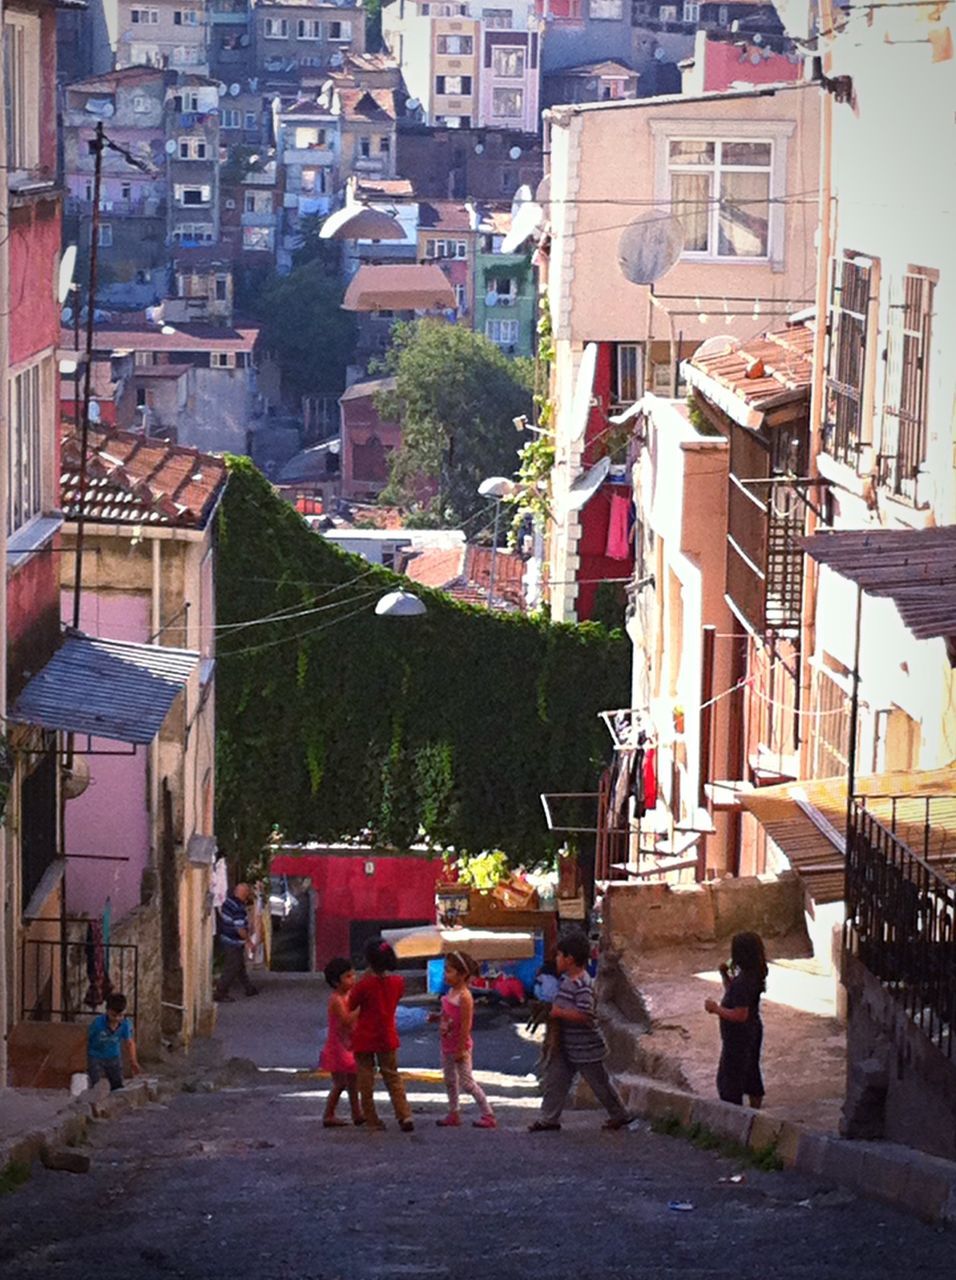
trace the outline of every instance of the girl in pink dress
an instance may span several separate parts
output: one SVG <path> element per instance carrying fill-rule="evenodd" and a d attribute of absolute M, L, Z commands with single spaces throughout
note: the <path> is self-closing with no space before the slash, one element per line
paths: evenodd
<path fill-rule="evenodd" d="M 437 1121 L 438 1127 L 457 1127 L 461 1124 L 459 1105 L 460 1093 L 469 1093 L 479 1106 L 480 1116 L 473 1123 L 474 1127 L 492 1129 L 497 1127 L 495 1116 L 484 1092 L 474 1079 L 472 1061 L 472 1035 L 474 1001 L 468 986 L 469 978 L 478 973 L 478 966 L 468 953 L 456 951 L 446 956 L 444 976 L 449 991 L 442 997 L 441 1015 L 431 1015 L 432 1020 L 439 1019 L 442 1064 L 449 1104 L 448 1115 Z"/>
<path fill-rule="evenodd" d="M 335 958 L 326 965 L 324 975 L 333 992 L 329 1000 L 326 1039 L 319 1060 L 319 1067 L 332 1075 L 332 1085 L 328 1097 L 323 1120 L 324 1128 L 345 1127 L 348 1122 L 335 1114 L 337 1104 L 343 1092 L 348 1093 L 353 1123 L 358 1126 L 364 1123 L 357 1087 L 356 1062 L 351 1046 L 352 1030 L 360 1014 L 348 1008 L 347 997 L 355 982 L 355 976 L 351 961 L 345 958 Z"/>

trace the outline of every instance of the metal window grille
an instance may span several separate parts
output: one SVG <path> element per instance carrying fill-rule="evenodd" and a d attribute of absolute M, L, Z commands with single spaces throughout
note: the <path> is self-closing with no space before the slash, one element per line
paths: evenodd
<path fill-rule="evenodd" d="M 813 713 L 810 718 L 811 754 L 811 777 L 816 778 L 826 778 L 846 774 L 848 769 L 850 722 L 848 696 L 839 683 L 823 670 L 817 670 L 813 684 Z"/>
<path fill-rule="evenodd" d="M 919 472 L 926 459 L 926 392 L 934 284 L 932 278 L 924 274 L 912 273 L 903 277 L 902 300 L 891 305 L 886 357 L 884 401 L 879 462 L 879 481 L 894 494 L 911 502 L 916 503 Z"/>
<path fill-rule="evenodd" d="M 827 352 L 823 430 L 827 451 L 840 460 L 856 465 L 860 450 L 870 442 L 862 439 L 862 404 L 865 374 L 871 268 L 870 263 L 846 258 L 834 263 L 827 331 Z"/>

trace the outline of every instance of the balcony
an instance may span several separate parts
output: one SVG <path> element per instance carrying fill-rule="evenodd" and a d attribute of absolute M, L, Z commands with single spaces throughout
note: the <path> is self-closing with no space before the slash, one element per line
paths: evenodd
<path fill-rule="evenodd" d="M 240 222 L 242 227 L 276 227 L 278 220 L 278 216 L 276 212 L 272 210 L 265 211 L 246 211 L 241 214 Z"/>
<path fill-rule="evenodd" d="M 285 166 L 290 167 L 300 166 L 311 167 L 332 167 L 335 158 L 334 151 L 329 146 L 317 146 L 302 148 L 289 148 L 283 151 L 282 161 Z"/>
<path fill-rule="evenodd" d="M 129 200 L 100 200 L 100 213 L 111 218 L 136 217 L 156 218 L 165 216 L 166 208 L 166 199 L 159 196 L 151 196 Z M 92 214 L 93 202 L 79 197 L 72 196 L 67 198 L 65 211 L 68 215 L 88 217 Z"/>
<path fill-rule="evenodd" d="M 798 638 L 800 631 L 803 583 L 803 552 L 797 540 L 805 533 L 808 488 L 816 482 L 782 477 L 748 480 L 730 474 L 728 515 L 727 595 L 734 609 L 755 633 L 762 635 L 772 632 L 782 637 Z"/>

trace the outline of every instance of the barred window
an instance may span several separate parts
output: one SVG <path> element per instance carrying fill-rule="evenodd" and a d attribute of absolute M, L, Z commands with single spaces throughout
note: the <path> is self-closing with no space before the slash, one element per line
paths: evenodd
<path fill-rule="evenodd" d="M 865 382 L 868 321 L 873 260 L 849 255 L 834 262 L 827 330 L 827 349 L 823 432 L 825 447 L 832 456 L 855 465 L 861 448 L 872 441 L 863 439 L 862 404 Z"/>
<path fill-rule="evenodd" d="M 914 269 L 903 277 L 900 294 L 890 301 L 886 352 L 885 377 L 879 464 L 880 482 L 894 494 L 915 503 L 919 472 L 926 460 L 927 378 L 935 278 L 933 273 Z"/>

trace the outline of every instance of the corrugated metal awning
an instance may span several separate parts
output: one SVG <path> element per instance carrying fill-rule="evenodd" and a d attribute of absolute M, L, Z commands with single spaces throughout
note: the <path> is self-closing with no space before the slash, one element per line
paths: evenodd
<path fill-rule="evenodd" d="M 956 525 L 921 529 L 832 530 L 818 533 L 801 540 L 808 555 L 854 583 L 870 596 L 891 598 L 906 626 L 917 639 L 956 636 Z"/>
<path fill-rule="evenodd" d="M 197 652 L 153 645 L 90 637 L 80 633 L 69 633 L 45 667 L 26 684 L 9 715 L 12 720 L 49 729 L 83 734 L 136 744 L 149 744 L 156 737 L 175 698 L 180 693 L 200 658 Z"/>

